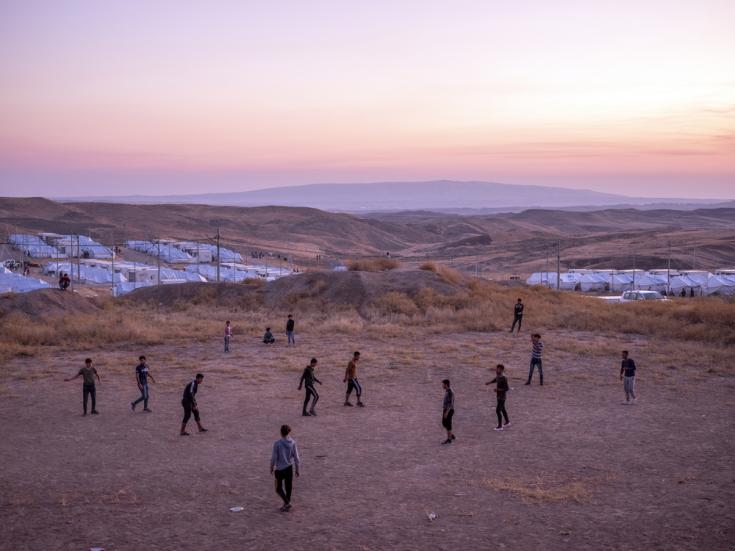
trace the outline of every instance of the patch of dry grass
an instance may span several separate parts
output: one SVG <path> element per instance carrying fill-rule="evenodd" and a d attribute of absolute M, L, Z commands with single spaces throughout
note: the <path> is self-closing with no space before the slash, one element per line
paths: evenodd
<path fill-rule="evenodd" d="M 349 270 L 353 271 L 376 272 L 386 271 L 396 269 L 400 267 L 400 263 L 396 260 L 389 257 L 379 257 L 377 258 L 365 258 L 349 260 L 346 264 Z"/>
<path fill-rule="evenodd" d="M 442 264 L 430 261 L 427 261 L 420 266 L 421 270 L 434 272 L 444 281 L 451 284 L 458 285 L 463 281 L 464 277 L 459 271 Z"/>
<path fill-rule="evenodd" d="M 566 502 L 585 503 L 591 499 L 594 488 L 603 482 L 612 480 L 612 475 L 602 475 L 595 477 L 589 477 L 581 479 L 573 479 L 568 481 L 552 480 L 542 480 L 539 476 L 534 480 L 521 480 L 517 478 L 492 478 L 486 477 L 483 481 L 484 486 L 493 490 L 510 493 L 519 497 L 523 502 L 531 504 L 538 504 L 560 502 Z"/>

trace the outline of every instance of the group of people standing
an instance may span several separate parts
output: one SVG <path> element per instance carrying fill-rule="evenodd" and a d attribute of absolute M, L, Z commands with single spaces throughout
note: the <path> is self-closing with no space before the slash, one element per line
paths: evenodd
<path fill-rule="evenodd" d="M 273 444 L 270 469 L 275 478 L 275 490 L 284 503 L 280 511 L 287 512 L 291 510 L 291 498 L 294 475 L 299 476 L 300 461 L 296 442 L 291 436 L 291 427 L 285 424 L 280 427 L 280 438 Z M 180 430 L 180 436 L 189 436 L 187 425 L 193 415 L 199 432 L 208 432 L 202 424 L 196 398 L 197 393 L 204 380 L 204 374 L 198 372 L 193 380 L 189 381 L 184 388 L 181 404 L 184 412 Z M 316 407 L 320 397 L 314 384 L 322 384 L 315 374 L 318 358 L 312 358 L 301 374 L 298 390 L 304 389 L 305 393 L 302 411 L 304 417 L 317 416 Z M 506 407 L 507 394 L 511 389 L 502 363 L 495 366 L 495 377 L 485 385 L 495 385 L 497 425 L 494 430 L 502 431 L 511 425 Z M 91 358 L 87 358 L 77 374 L 63 380 L 70 381 L 82 376 L 83 382 L 83 414 L 87 416 L 89 399 L 91 398 L 91 414 L 98 414 L 96 407 L 96 384 L 102 382 Z M 149 406 L 149 382 L 156 384 L 145 357 L 140 355 L 134 374 L 140 396 L 130 403 L 131 410 L 135 411 L 137 405 L 142 401 L 144 413 L 151 413 Z M 351 396 L 354 390 L 359 408 L 365 406 L 362 400 L 362 387 L 357 376 L 357 369 L 360 359 L 360 351 L 355 351 L 345 370 L 343 381 L 346 385 L 344 406 L 352 407 Z M 443 379 L 442 384 L 444 391 L 442 406 L 442 425 L 446 431 L 446 438 L 441 444 L 452 444 L 456 439 L 452 423 L 455 410 L 455 395 L 449 379 Z M 634 386 L 636 366 L 628 351 L 623 351 L 620 378 L 624 382 L 625 404 L 635 403 L 636 398 Z M 526 386 L 531 383 L 535 368 L 539 370 L 539 384 L 543 385 L 542 357 L 543 345 L 540 334 L 534 333 L 531 340 L 531 362 Z M 514 316 L 511 332 L 517 327 L 520 332 L 524 307 L 520 298 L 514 307 Z M 294 324 L 293 316 L 289 314 L 286 326 L 288 345 L 295 345 Z M 229 353 L 232 334 L 232 326 L 229 320 L 225 323 L 224 340 L 224 351 Z"/>

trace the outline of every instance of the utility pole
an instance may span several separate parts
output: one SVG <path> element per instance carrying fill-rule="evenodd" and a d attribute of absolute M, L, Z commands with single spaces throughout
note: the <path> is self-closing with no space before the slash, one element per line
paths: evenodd
<path fill-rule="evenodd" d="M 633 290 L 636 290 L 636 254 L 634 250 L 633 255 Z"/>
<path fill-rule="evenodd" d="M 546 251 L 546 256 L 545 273 L 546 287 L 548 288 L 550 287 L 549 282 L 549 275 L 548 277 L 549 269 L 549 249 L 547 246 Z"/>
<path fill-rule="evenodd" d="M 111 272 L 111 289 L 112 297 L 115 297 L 115 248 L 114 231 L 112 231 L 112 249 Z"/>
<path fill-rule="evenodd" d="M 669 240 L 668 245 L 668 249 L 667 272 L 667 294 L 670 295 L 671 293 L 671 285 L 670 287 L 671 279 L 671 244 Z"/>
<path fill-rule="evenodd" d="M 556 286 L 557 290 L 560 290 L 560 241 L 557 241 L 557 279 Z"/>
<path fill-rule="evenodd" d="M 157 285 L 160 286 L 161 282 L 161 276 L 160 255 L 160 238 L 157 238 L 156 243 L 157 241 Z"/>
<path fill-rule="evenodd" d="M 693 256 L 692 269 L 695 270 L 696 268 L 696 248 L 693 248 Z"/>
<path fill-rule="evenodd" d="M 216 240 L 217 255 L 216 274 L 216 280 L 218 284 L 220 281 L 220 229 L 218 225 L 217 229 Z"/>
<path fill-rule="evenodd" d="M 81 278 L 80 273 L 80 259 L 81 255 L 80 238 L 79 234 L 77 234 L 77 275 L 78 281 L 79 283 Z"/>

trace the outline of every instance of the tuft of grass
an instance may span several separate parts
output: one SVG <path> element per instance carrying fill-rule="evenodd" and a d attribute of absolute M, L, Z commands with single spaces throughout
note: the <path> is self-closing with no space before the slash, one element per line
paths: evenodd
<path fill-rule="evenodd" d="M 458 285 L 463 281 L 464 277 L 459 271 L 442 264 L 430 261 L 427 261 L 420 266 L 420 269 L 426 271 L 430 271 L 438 275 L 444 282 L 454 285 Z"/>
<path fill-rule="evenodd" d="M 350 271 L 377 272 L 387 271 L 399 268 L 400 264 L 397 260 L 387 257 L 379 257 L 377 258 L 365 258 L 349 260 L 346 264 Z"/>

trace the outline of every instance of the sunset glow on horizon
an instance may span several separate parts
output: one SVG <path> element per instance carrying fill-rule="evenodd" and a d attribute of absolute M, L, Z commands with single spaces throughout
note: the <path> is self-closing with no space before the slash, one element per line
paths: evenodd
<path fill-rule="evenodd" d="M 735 1 L 645 2 L 370 2 L 282 2 L 269 6 L 253 2 L 118 2 L 4 2 L 0 8 L 0 195 L 113 195 L 223 192 L 308 183 L 450 179 L 561 186 L 641 196 L 735 199 Z"/>

